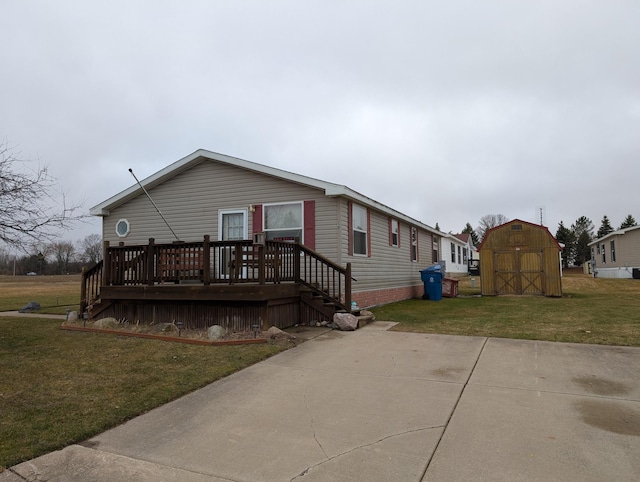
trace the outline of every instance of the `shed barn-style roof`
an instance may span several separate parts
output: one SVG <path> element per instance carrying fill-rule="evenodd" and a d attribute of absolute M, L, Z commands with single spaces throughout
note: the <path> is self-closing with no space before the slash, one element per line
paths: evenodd
<path fill-rule="evenodd" d="M 557 247 L 560 252 L 562 248 L 556 239 L 551 233 L 547 227 L 545 226 L 532 223 L 518 219 L 513 220 L 498 226 L 489 229 L 485 234 L 483 239 L 478 247 L 478 251 L 480 251 L 487 240 L 492 236 L 491 233 L 497 230 L 503 229 L 507 226 L 516 224 L 525 225 L 533 227 L 537 229 L 544 230 L 548 234 L 549 238 Z"/>
<path fill-rule="evenodd" d="M 481 267 L 481 289 L 483 295 L 523 294 L 553 296 L 562 296 L 560 262 L 561 247 L 555 238 L 546 227 L 516 219 L 487 231 L 479 247 Z"/>

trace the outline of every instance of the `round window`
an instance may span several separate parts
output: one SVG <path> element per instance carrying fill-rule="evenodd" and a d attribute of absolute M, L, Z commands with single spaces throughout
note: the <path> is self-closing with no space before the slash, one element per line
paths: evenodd
<path fill-rule="evenodd" d="M 127 219 L 121 219 L 117 222 L 116 227 L 116 232 L 119 237 L 126 237 L 128 234 L 130 229 L 130 225 Z"/>

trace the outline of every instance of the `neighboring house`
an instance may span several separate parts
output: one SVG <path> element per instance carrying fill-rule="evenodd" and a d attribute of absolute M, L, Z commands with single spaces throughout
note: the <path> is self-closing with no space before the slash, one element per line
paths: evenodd
<path fill-rule="evenodd" d="M 546 227 L 517 219 L 493 228 L 488 231 L 479 247 L 480 257 L 480 270 L 482 295 L 521 294 L 530 294 L 550 296 L 562 296 L 560 261 L 561 247 Z"/>
<path fill-rule="evenodd" d="M 441 242 L 442 246 L 442 259 L 447 276 L 456 277 L 466 276 L 469 271 L 469 263 L 473 258 L 473 253 L 474 249 L 470 235 L 466 233 L 458 234 L 450 234 L 443 234 Z"/>
<path fill-rule="evenodd" d="M 103 239 L 110 246 L 123 245 L 146 245 L 152 237 L 155 244 L 198 241 L 208 234 L 212 242 L 252 240 L 257 233 L 264 233 L 265 240 L 297 242 L 340 266 L 350 265 L 353 280 L 351 297 L 361 308 L 421 296 L 423 289 L 419 271 L 441 259 L 440 231 L 342 185 L 327 182 L 259 164 L 200 149 L 141 181 L 167 222 L 159 214 L 140 186 L 135 185 L 92 208 L 90 214 L 103 217 Z M 211 266 L 211 273 L 215 278 L 217 267 Z"/>
<path fill-rule="evenodd" d="M 640 279 L 640 225 L 631 227 L 612 232 L 607 235 L 596 240 L 589 244 L 591 248 L 591 270 L 594 277 L 611 278 L 633 278 Z"/>

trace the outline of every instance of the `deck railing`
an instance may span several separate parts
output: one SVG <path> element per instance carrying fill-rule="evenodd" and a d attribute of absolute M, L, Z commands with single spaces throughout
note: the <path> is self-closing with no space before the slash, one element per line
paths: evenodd
<path fill-rule="evenodd" d="M 83 310 L 100 296 L 100 286 L 155 285 L 174 283 L 200 283 L 204 285 L 216 284 L 256 283 L 260 284 L 290 282 L 303 284 L 349 312 L 351 303 L 351 268 L 349 263 L 345 269 L 302 245 L 288 242 L 267 241 L 261 246 L 249 240 L 211 242 L 209 236 L 205 236 L 203 242 L 184 242 L 165 244 L 155 244 L 154 238 L 146 245 L 123 245 L 111 246 L 105 241 L 104 260 L 99 269 L 95 267 L 83 274 L 82 300 Z"/>
<path fill-rule="evenodd" d="M 100 298 L 100 288 L 102 284 L 102 279 L 103 261 L 101 260 L 92 267 L 87 270 L 83 269 L 82 274 L 80 311 L 82 314 L 86 311 L 88 307 Z"/>

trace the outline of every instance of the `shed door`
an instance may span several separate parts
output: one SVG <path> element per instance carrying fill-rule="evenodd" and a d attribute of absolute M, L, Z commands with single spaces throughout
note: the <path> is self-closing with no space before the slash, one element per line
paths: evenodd
<path fill-rule="evenodd" d="M 495 294 L 544 294 L 544 276 L 543 251 L 503 251 L 494 253 L 495 285 Z"/>

